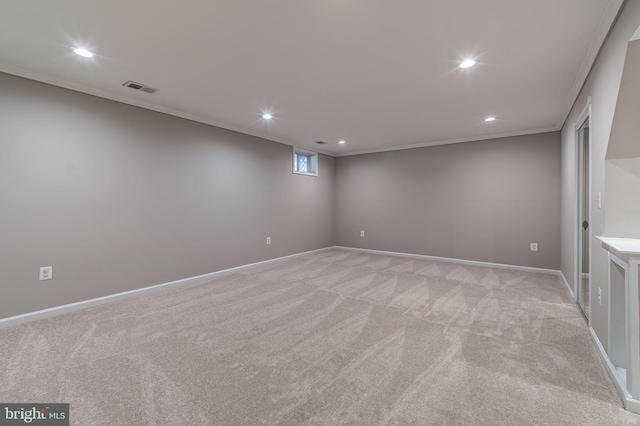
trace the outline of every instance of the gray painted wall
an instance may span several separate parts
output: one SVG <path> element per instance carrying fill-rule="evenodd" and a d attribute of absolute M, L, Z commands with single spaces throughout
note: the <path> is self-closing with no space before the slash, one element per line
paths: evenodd
<path fill-rule="evenodd" d="M 640 157 L 631 158 L 606 160 L 605 165 L 605 173 L 607 198 L 604 206 L 606 210 L 605 223 L 605 236 L 640 239 Z"/>
<path fill-rule="evenodd" d="M 336 170 L 336 241 L 338 245 L 552 269 L 560 269 L 560 133 L 549 133 L 337 158 Z M 539 243 L 539 252 L 530 252 L 530 242 Z M 365 238 L 359 237 L 361 229 L 365 231 Z"/>
<path fill-rule="evenodd" d="M 606 159 L 612 159 L 633 158 L 640 157 L 640 121 L 638 117 L 640 110 L 640 39 L 628 44 L 624 62 L 624 67 L 617 99 L 609 141 L 606 153 Z"/>
<path fill-rule="evenodd" d="M 0 74 L 0 295 L 0 318 L 212 272 L 258 261 L 334 245 L 334 158 L 320 155 L 319 178 L 292 174 L 292 147 L 8 75 Z M 39 266 L 53 266 L 53 281 L 38 281 Z M 272 245 L 265 245 L 266 236 L 272 236 Z"/>
<path fill-rule="evenodd" d="M 637 116 L 640 111 L 640 39 L 628 44 L 623 73 L 614 114 L 611 132 L 606 152 L 605 171 L 605 190 L 607 194 L 605 202 L 605 232 L 607 236 L 633 238 L 640 238 L 640 121 Z"/>
<path fill-rule="evenodd" d="M 569 284 L 575 286 L 575 236 L 578 225 L 575 219 L 576 209 L 576 139 L 574 123 L 587 103 L 588 97 L 592 96 L 591 135 L 591 169 L 591 218 L 590 225 L 593 236 L 606 235 L 605 224 L 606 207 L 608 195 L 605 189 L 605 158 L 623 71 L 625 57 L 629 40 L 640 24 L 640 1 L 627 1 L 624 6 L 618 20 L 600 51 L 597 59 L 562 129 L 562 232 L 561 269 Z M 608 339 L 608 305 L 607 254 L 598 241 L 591 239 L 591 274 L 592 296 L 598 287 L 602 287 L 602 305 L 595 302 L 591 304 L 590 324 L 605 347 Z M 604 209 L 597 208 L 597 192 L 602 192 Z"/>

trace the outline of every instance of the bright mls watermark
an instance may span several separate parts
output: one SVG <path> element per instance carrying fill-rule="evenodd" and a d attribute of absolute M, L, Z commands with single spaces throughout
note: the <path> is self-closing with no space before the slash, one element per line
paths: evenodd
<path fill-rule="evenodd" d="M 18 404 L 14 403 L 10 404 L 4 404 L 0 403 L 0 426 L 11 425 L 23 425 L 28 424 L 42 426 L 69 426 L 69 404 L 59 403 L 52 404 L 30 403 Z"/>

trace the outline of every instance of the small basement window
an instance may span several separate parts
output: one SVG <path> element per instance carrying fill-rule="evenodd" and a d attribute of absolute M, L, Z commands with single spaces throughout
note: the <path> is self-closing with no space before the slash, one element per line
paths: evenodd
<path fill-rule="evenodd" d="M 294 147 L 293 152 L 293 173 L 298 174 L 313 176 L 318 176 L 318 154 L 315 152 L 299 149 Z"/>

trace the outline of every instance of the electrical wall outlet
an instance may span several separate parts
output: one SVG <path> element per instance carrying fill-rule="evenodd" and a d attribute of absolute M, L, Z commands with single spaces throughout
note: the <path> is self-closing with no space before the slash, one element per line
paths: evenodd
<path fill-rule="evenodd" d="M 530 243 L 530 250 L 533 252 L 537 252 L 538 250 L 538 243 Z"/>
<path fill-rule="evenodd" d="M 360 236 L 363 237 L 364 237 L 364 231 L 360 231 Z"/>
<path fill-rule="evenodd" d="M 598 287 L 598 302 L 601 306 L 602 302 L 602 291 L 601 287 Z"/>
<path fill-rule="evenodd" d="M 39 276 L 39 280 L 48 280 L 52 279 L 52 266 L 48 266 L 46 267 L 40 267 Z"/>
<path fill-rule="evenodd" d="M 266 244 L 269 245 L 271 244 L 271 237 L 266 237 Z"/>

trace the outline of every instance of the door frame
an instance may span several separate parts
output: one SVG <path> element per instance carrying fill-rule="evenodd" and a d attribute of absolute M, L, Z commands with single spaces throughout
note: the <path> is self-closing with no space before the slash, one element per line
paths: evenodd
<path fill-rule="evenodd" d="M 576 182 L 574 194 L 575 207 L 574 216 L 574 303 L 578 304 L 580 295 L 580 285 L 582 278 L 581 263 L 580 230 L 581 226 L 580 219 L 581 206 L 580 181 L 581 158 L 580 157 L 581 143 L 579 130 L 587 120 L 589 123 L 589 134 L 588 153 L 589 161 L 587 173 L 588 173 L 588 186 L 587 191 L 589 195 L 588 216 L 590 221 L 588 230 L 589 246 L 589 259 L 590 275 L 592 266 L 592 241 L 593 237 L 592 233 L 593 227 L 591 226 L 592 222 L 592 168 L 593 160 L 592 153 L 593 139 L 591 96 L 589 96 L 586 105 L 578 116 L 573 122 L 574 126 L 575 148 Z M 589 283 L 589 291 L 588 324 L 592 314 L 592 305 L 591 301 L 592 297 L 591 286 L 592 281 L 590 276 Z"/>

